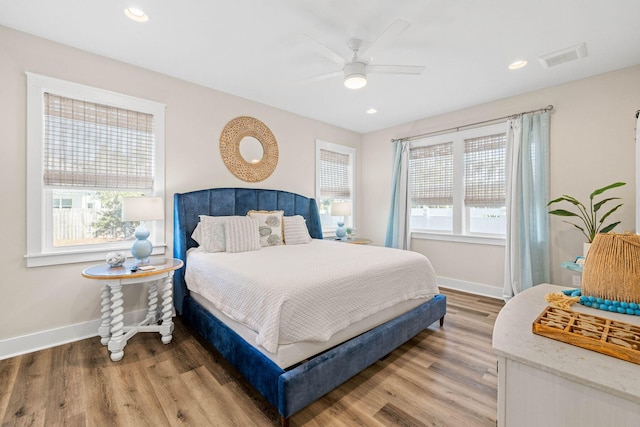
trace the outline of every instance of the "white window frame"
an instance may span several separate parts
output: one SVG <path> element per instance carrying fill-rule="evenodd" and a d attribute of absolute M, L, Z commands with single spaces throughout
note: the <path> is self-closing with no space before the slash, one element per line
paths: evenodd
<path fill-rule="evenodd" d="M 421 147 L 444 143 L 453 141 L 453 163 L 454 167 L 453 188 L 453 223 L 451 232 L 419 229 L 411 229 L 411 238 L 461 242 L 503 246 L 507 235 L 499 234 L 475 233 L 469 232 L 469 207 L 464 206 L 464 140 L 494 134 L 507 132 L 507 121 L 494 124 L 437 135 L 412 142 L 411 148 Z"/>
<path fill-rule="evenodd" d="M 45 92 L 71 98 L 143 112 L 154 115 L 155 163 L 154 190 L 151 195 L 164 197 L 165 165 L 165 105 L 155 102 L 41 75 L 27 72 L 27 253 L 25 257 L 27 267 L 33 267 L 91 261 L 104 260 L 108 252 L 117 250 L 129 253 L 132 242 L 120 242 L 53 248 L 47 242 L 46 230 L 50 230 L 46 223 L 51 221 L 52 207 L 52 190 L 45 188 L 43 181 L 44 109 L 44 96 Z M 164 221 L 157 221 L 153 224 L 149 224 L 154 248 L 152 255 L 164 254 L 166 246 Z"/>
<path fill-rule="evenodd" d="M 316 163 L 316 174 L 315 197 L 318 202 L 320 199 L 320 150 L 324 149 L 349 156 L 349 167 L 351 172 L 349 182 L 351 198 L 351 216 L 345 218 L 345 227 L 352 227 L 354 231 L 357 231 L 356 226 L 356 190 L 355 186 L 356 164 L 356 149 L 352 147 L 316 139 L 316 151 L 315 155 Z M 337 227 L 328 227 L 322 226 L 323 234 L 328 236 L 335 233 Z"/>

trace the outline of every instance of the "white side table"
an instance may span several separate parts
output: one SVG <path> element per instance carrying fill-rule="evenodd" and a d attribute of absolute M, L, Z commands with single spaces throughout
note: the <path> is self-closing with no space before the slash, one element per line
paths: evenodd
<path fill-rule="evenodd" d="M 100 280 L 103 284 L 101 299 L 101 324 L 98 331 L 103 345 L 107 345 L 110 352 L 112 361 L 118 361 L 122 359 L 127 341 L 138 332 L 157 332 L 161 334 L 163 344 L 171 343 L 173 328 L 173 286 L 172 279 L 175 270 L 181 268 L 183 264 L 181 260 L 169 258 L 152 259 L 148 265 L 154 266 L 154 270 L 144 270 L 131 271 L 136 262 L 129 261 L 120 267 L 111 267 L 106 263 L 86 268 L 81 275 L 86 278 Z M 123 320 L 123 286 L 139 284 L 150 283 L 148 294 L 148 313 L 145 319 L 137 325 L 125 326 Z M 161 301 L 158 303 L 159 291 Z"/>

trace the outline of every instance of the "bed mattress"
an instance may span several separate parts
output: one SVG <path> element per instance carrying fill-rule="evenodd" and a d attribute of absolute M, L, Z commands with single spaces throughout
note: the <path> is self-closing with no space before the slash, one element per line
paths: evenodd
<path fill-rule="evenodd" d="M 201 305 L 205 306 L 247 340 L 281 367 L 288 366 L 374 327 L 421 304 L 438 293 L 435 274 L 427 258 L 414 252 L 371 246 L 350 245 L 313 239 L 311 244 L 267 247 L 257 251 L 238 253 L 208 253 L 198 249 L 189 252 L 185 277 L 187 286 Z"/>

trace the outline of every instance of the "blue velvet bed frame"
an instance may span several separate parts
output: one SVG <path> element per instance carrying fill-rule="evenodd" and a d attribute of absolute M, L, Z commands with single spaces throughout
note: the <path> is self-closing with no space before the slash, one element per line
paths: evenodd
<path fill-rule="evenodd" d="M 215 347 L 220 354 L 259 392 L 275 407 L 281 416 L 283 425 L 287 425 L 289 417 L 380 359 L 416 335 L 438 319 L 442 325 L 446 309 L 446 299 L 444 295 L 439 295 L 409 312 L 291 368 L 282 369 L 249 344 L 191 298 L 184 282 L 184 267 L 174 275 L 174 301 L 177 312 L 182 315 L 184 323 L 190 326 Z M 197 245 L 191 235 L 199 220 L 199 215 L 223 216 L 228 215 L 245 215 L 250 210 L 283 210 L 286 216 L 299 215 L 305 217 L 311 238 L 322 239 L 322 231 L 317 205 L 314 199 L 283 191 L 240 188 L 216 188 L 174 195 L 174 256 L 186 262 L 186 250 Z"/>

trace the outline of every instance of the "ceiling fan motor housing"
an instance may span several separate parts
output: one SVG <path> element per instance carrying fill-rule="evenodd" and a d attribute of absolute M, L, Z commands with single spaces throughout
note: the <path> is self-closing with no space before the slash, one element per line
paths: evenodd
<path fill-rule="evenodd" d="M 344 67 L 344 83 L 346 87 L 353 89 L 357 89 L 365 86 L 367 82 L 366 75 L 366 64 L 361 62 L 353 62 L 347 63 Z"/>

